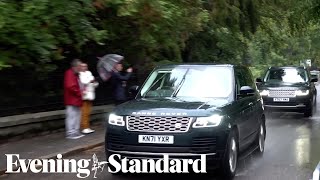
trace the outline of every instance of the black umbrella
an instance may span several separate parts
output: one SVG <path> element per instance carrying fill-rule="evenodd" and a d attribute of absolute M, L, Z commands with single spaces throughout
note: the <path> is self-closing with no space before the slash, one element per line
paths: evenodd
<path fill-rule="evenodd" d="M 124 58 L 123 56 L 116 54 L 108 54 L 104 56 L 99 58 L 99 60 L 97 64 L 97 70 L 99 74 L 103 81 L 108 81 L 111 76 L 111 74 L 114 69 L 116 65 L 117 64 L 123 60 Z"/>

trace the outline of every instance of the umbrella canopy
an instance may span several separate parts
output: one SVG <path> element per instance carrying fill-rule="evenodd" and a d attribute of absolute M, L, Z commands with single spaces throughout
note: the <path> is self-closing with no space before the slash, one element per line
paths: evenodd
<path fill-rule="evenodd" d="M 116 54 L 108 54 L 104 56 L 99 58 L 99 60 L 97 64 L 97 70 L 99 74 L 103 81 L 107 81 L 111 76 L 111 74 L 114 69 L 116 65 L 117 64 L 123 60 L 124 58 L 123 56 Z"/>

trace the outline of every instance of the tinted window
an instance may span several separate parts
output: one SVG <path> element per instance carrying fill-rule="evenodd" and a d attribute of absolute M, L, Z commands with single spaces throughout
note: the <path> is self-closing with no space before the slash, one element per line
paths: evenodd
<path fill-rule="evenodd" d="M 237 88 L 237 92 L 240 93 L 240 88 L 243 86 L 249 86 L 254 89 L 256 89 L 256 86 L 254 80 L 253 82 L 253 77 L 250 71 L 250 70 L 243 68 L 239 69 L 236 69 L 236 74 Z"/>
<path fill-rule="evenodd" d="M 294 83 L 300 83 L 307 82 L 308 80 L 308 74 L 306 70 L 298 68 L 280 68 L 278 69 L 272 69 L 268 70 L 264 80 L 266 82 L 277 82 Z"/>
<path fill-rule="evenodd" d="M 249 86 L 254 89 L 256 88 L 255 82 L 252 75 L 251 71 L 249 69 L 245 69 L 245 67 L 242 71 L 244 76 L 245 81 L 245 85 L 248 86 Z"/>
<path fill-rule="evenodd" d="M 318 78 L 319 76 L 319 71 L 312 71 L 310 72 L 311 78 Z"/>
<path fill-rule="evenodd" d="M 235 73 L 236 77 L 237 91 L 238 95 L 240 93 L 240 89 L 242 86 L 246 86 L 246 80 L 243 73 L 240 69 L 236 68 Z"/>

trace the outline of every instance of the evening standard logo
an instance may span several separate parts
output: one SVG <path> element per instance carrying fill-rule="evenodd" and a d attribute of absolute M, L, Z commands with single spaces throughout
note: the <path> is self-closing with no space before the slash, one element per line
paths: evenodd
<path fill-rule="evenodd" d="M 206 173 L 206 155 L 200 155 L 200 159 L 173 159 L 164 154 L 162 159 L 133 159 L 121 158 L 121 155 L 115 154 L 109 156 L 108 161 L 99 161 L 95 153 L 91 159 L 82 159 L 78 160 L 72 159 L 62 159 L 62 155 L 58 154 L 56 159 L 24 159 L 20 158 L 19 154 L 5 154 L 7 158 L 7 168 L 6 173 L 26 173 L 30 172 L 35 173 L 74 173 L 79 178 L 88 178 L 93 172 L 93 177 L 97 179 L 97 172 L 102 173 L 107 164 L 108 172 L 113 173 L 190 173 L 189 167 L 192 166 L 192 172 L 199 173 Z"/>

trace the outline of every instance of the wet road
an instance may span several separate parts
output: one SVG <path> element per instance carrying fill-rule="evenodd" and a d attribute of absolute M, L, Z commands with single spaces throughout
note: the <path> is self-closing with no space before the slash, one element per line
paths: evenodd
<path fill-rule="evenodd" d="M 244 159 L 240 160 L 235 180 L 311 180 L 314 169 L 320 160 L 320 97 L 318 97 L 318 109 L 315 115 L 311 118 L 304 118 L 302 114 L 288 113 L 281 113 L 269 114 L 267 120 L 267 136 L 265 153 L 262 157 L 258 157 L 255 155 L 251 155 Z M 108 173 L 106 168 L 102 173 L 97 173 L 97 179 L 114 180 L 147 180 L 151 179 L 158 180 L 166 178 L 167 179 L 185 178 L 185 175 L 146 175 L 114 176 Z M 0 177 L 0 179 L 10 179 L 14 180 L 29 179 L 51 180 L 56 179 L 78 179 L 75 174 L 17 174 Z M 73 158 L 78 159 L 91 159 L 93 154 L 95 153 L 100 161 L 104 160 L 104 147 L 99 147 L 67 158 L 69 159 Z M 89 179 L 93 179 L 93 172 L 91 172 Z M 219 177 L 210 179 L 220 180 Z M 201 176 L 203 180 L 207 178 Z M 193 178 L 197 178 L 195 174 Z"/>

